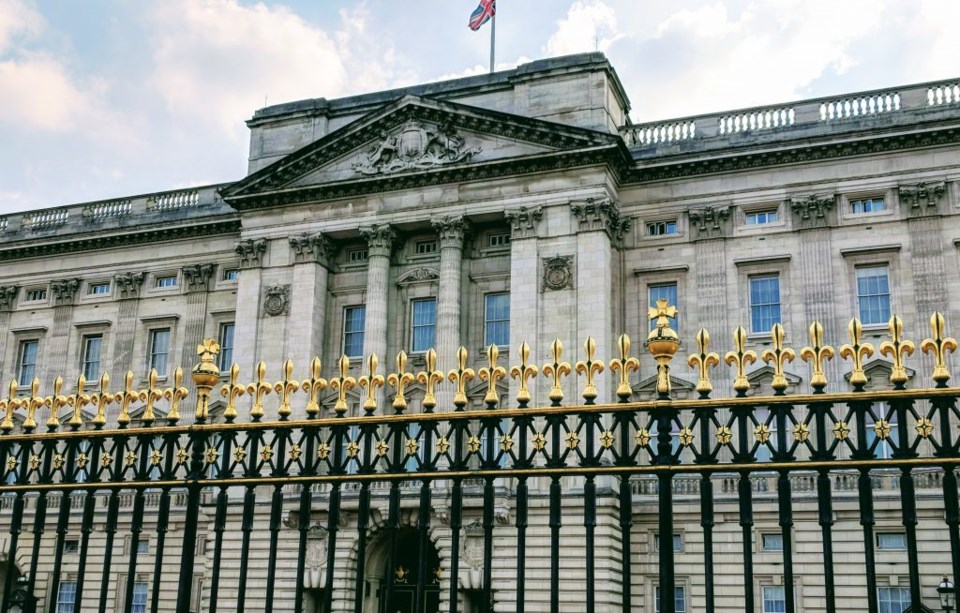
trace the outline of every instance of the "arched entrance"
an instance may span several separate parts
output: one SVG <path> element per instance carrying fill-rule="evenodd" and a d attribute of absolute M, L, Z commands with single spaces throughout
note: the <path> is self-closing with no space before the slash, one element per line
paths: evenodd
<path fill-rule="evenodd" d="M 420 565 L 419 537 L 416 530 L 411 528 L 402 528 L 397 535 L 396 559 L 390 569 L 386 567 L 390 560 L 384 560 L 383 577 L 393 576 L 393 593 L 388 603 L 385 598 L 385 580 L 382 586 L 383 593 L 380 599 L 379 613 L 436 613 L 439 608 L 440 597 L 439 556 L 433 544 L 428 538 L 426 557 L 426 573 L 425 582 L 426 588 L 424 602 L 419 610 L 415 608 Z"/>

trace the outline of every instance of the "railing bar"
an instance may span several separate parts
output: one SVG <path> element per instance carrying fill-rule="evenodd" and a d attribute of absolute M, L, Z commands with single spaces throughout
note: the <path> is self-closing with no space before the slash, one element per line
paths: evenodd
<path fill-rule="evenodd" d="M 792 534 L 793 522 L 791 485 L 788 470 L 780 471 L 777 484 L 779 509 L 779 521 L 783 544 L 785 603 L 786 613 L 795 613 L 795 580 L 793 564 L 793 541 Z M 778 436 L 782 435 L 778 431 Z"/>
<path fill-rule="evenodd" d="M 118 526 L 117 522 L 119 510 L 119 489 L 113 489 L 110 494 L 108 505 L 106 528 L 106 538 L 104 559 L 101 578 L 99 605 L 99 610 L 105 611 L 109 592 L 110 576 L 115 538 Z M 117 453 L 116 466 L 116 474 L 120 474 L 122 463 L 122 453 Z"/>
<path fill-rule="evenodd" d="M 451 567 L 449 589 L 449 613 L 457 613 L 459 601 L 459 575 L 460 531 L 462 527 L 462 478 L 454 477 L 451 495 L 450 523 L 451 535 Z M 455 438 L 455 462 L 462 454 L 460 437 Z"/>
<path fill-rule="evenodd" d="M 164 485 L 161 490 L 157 516 L 157 523 L 156 527 L 157 539 L 156 543 L 151 600 L 151 613 L 157 613 L 160 602 L 161 580 L 165 550 L 165 541 L 169 524 L 170 500 L 170 488 Z M 176 437 L 171 435 L 165 436 L 164 473 L 172 476 L 174 472 L 173 460 L 175 455 L 173 451 L 176 443 Z"/>
<path fill-rule="evenodd" d="M 519 477 L 516 488 L 516 518 L 517 540 L 517 582 L 516 613 L 524 613 L 525 602 L 526 556 L 526 532 L 528 524 L 528 492 L 527 477 Z M 525 437 L 521 441 L 521 457 L 526 457 L 526 451 L 523 444 Z"/>
<path fill-rule="evenodd" d="M 11 520 L 10 531 L 11 538 L 7 555 L 7 560 L 14 560 L 18 549 L 19 539 L 21 533 L 24 507 L 24 491 L 16 491 Z M 27 447 L 21 444 L 17 446 L 21 457 L 18 463 L 19 471 L 18 482 L 25 482 L 27 477 Z M 5 612 L 8 608 L 9 596 L 12 592 L 14 573 L 9 571 L 5 577 L 2 608 Z M 3 446 L 3 452 L 4 466 L 13 444 L 8 443 Z"/>
<path fill-rule="evenodd" d="M 395 569 L 397 558 L 397 542 L 399 533 L 400 487 L 400 481 L 392 481 L 390 486 L 388 509 L 387 532 L 388 554 L 385 575 L 386 582 L 383 599 L 389 608 L 392 604 L 394 588 Z M 393 469 L 398 471 L 403 470 L 403 462 L 402 451 L 406 437 L 406 427 L 402 424 L 392 424 L 390 428 L 392 441 L 391 442 Z"/>
<path fill-rule="evenodd" d="M 306 557 L 309 531 L 311 527 L 311 521 L 313 494 L 313 484 L 305 483 L 301 485 L 298 515 L 298 525 L 297 568 L 295 591 L 295 613 L 302 613 L 304 604 Z M 316 449 L 316 442 L 320 430 L 312 426 L 312 418 L 302 432 L 305 450 L 303 467 L 303 471 L 307 474 L 315 473 Z M 359 544 L 362 553 L 366 541 L 361 533 Z M 358 556 L 358 569 L 363 568 L 363 558 Z M 364 514 L 362 494 L 361 495 L 361 514 Z M 362 484 L 369 489 L 369 483 Z"/>
<path fill-rule="evenodd" d="M 28 577 L 28 591 L 32 594 L 36 594 L 37 565 L 40 549 L 42 536 L 45 529 L 46 514 L 48 501 L 46 491 L 39 491 L 36 504 L 34 518 L 34 535 L 30 569 Z M 52 460 L 56 446 L 56 439 L 52 439 L 42 444 L 43 458 L 40 478 L 40 482 L 49 482 L 51 477 L 51 470 Z"/>
<path fill-rule="evenodd" d="M 282 480 L 285 475 L 283 468 L 287 458 L 287 443 L 290 430 L 277 432 L 276 446 L 273 475 L 279 480 L 275 483 L 271 503 L 271 510 L 269 528 L 270 534 L 266 592 L 265 613 L 272 613 L 274 604 L 277 556 L 280 529 L 282 521 L 283 499 L 283 488 L 284 484 Z"/>
<path fill-rule="evenodd" d="M 249 567 L 249 553 L 251 541 L 251 534 L 254 527 L 254 510 L 256 502 L 255 485 L 248 484 L 244 496 L 243 516 L 241 530 L 242 534 L 241 561 L 238 582 L 237 607 L 238 613 L 243 613 L 245 607 L 247 582 Z M 248 476 L 257 472 L 256 461 L 259 451 L 259 436 L 247 437 L 250 448 L 246 456 L 248 463 L 246 472 Z"/>
<path fill-rule="evenodd" d="M 629 476 L 621 476 L 619 496 L 620 512 L 621 546 L 622 550 L 621 559 L 622 613 L 630 613 L 633 609 L 632 603 L 631 550 L 631 533 L 633 509 L 632 504 L 632 493 Z"/>
<path fill-rule="evenodd" d="M 74 605 L 74 613 L 81 613 L 82 609 L 85 580 L 87 572 L 87 558 L 89 550 L 90 535 L 93 530 L 94 515 L 96 499 L 95 490 L 90 489 L 85 492 L 84 497 L 83 510 L 81 522 L 81 537 L 78 560 L 78 567 L 76 591 L 76 597 Z M 92 447 L 92 456 L 90 465 L 94 467 L 99 466 L 100 460 L 100 445 L 95 443 Z"/>
<path fill-rule="evenodd" d="M 584 485 L 584 517 L 586 556 L 586 607 L 587 613 L 595 613 L 595 544 L 596 512 L 596 487 L 594 475 L 588 475 Z"/>
<path fill-rule="evenodd" d="M 560 550 L 560 530 L 562 526 L 562 516 L 561 501 L 562 491 L 560 479 L 561 475 L 556 473 L 551 475 L 551 482 L 549 492 L 550 562 L 551 573 L 550 584 L 551 613 L 559 613 Z M 566 465 L 561 452 L 561 437 L 564 420 L 564 415 L 551 415 L 547 421 L 551 435 L 550 440 L 551 453 L 548 465 L 558 468 Z"/>
<path fill-rule="evenodd" d="M 363 613 L 367 538 L 370 507 L 370 482 L 365 481 L 361 485 L 359 497 L 358 522 L 357 553 L 356 574 L 354 588 L 354 613 Z"/>
<path fill-rule="evenodd" d="M 901 468 L 900 487 L 902 514 L 907 543 L 908 571 L 912 606 L 918 610 L 921 605 L 921 591 L 919 569 L 918 546 L 916 529 L 918 524 L 915 489 L 915 483 L 909 467 Z M 893 455 L 895 459 L 914 457 L 918 454 L 909 445 L 910 436 L 908 420 L 908 415 L 913 415 L 913 402 L 907 400 L 892 403 L 886 420 L 892 423 L 891 418 L 895 414 L 897 422 L 894 427 L 898 430 L 898 444 Z"/>
<path fill-rule="evenodd" d="M 713 484 L 710 475 L 702 475 L 700 489 L 701 515 L 701 525 L 704 535 L 704 569 L 705 597 L 704 604 L 706 613 L 714 613 L 715 607 L 715 587 L 713 545 L 713 529 L 715 524 L 714 511 Z"/>
<path fill-rule="evenodd" d="M 750 468 L 745 468 L 739 471 L 737 487 L 739 506 L 739 524 L 741 528 L 744 577 L 744 611 L 751 613 L 755 612 L 753 549 L 753 516 L 752 485 L 750 479 Z M 732 408 L 731 415 L 736 422 L 738 449 L 735 455 L 735 461 L 746 464 L 754 462 L 755 458 L 753 451 L 754 430 L 752 426 L 752 410 L 744 405 Z M 743 390 L 737 393 L 743 395 Z"/>
<path fill-rule="evenodd" d="M 433 569 L 427 569 L 428 549 L 430 542 L 430 538 L 431 480 L 425 477 L 421 482 L 417 523 L 418 535 L 418 553 L 417 586 L 415 606 L 416 611 L 425 610 L 427 606 L 426 597 L 426 585 L 429 574 Z M 420 425 L 419 431 L 423 438 L 422 447 L 422 453 L 423 461 L 420 466 L 421 472 L 433 472 L 433 437 L 435 425 L 429 421 Z"/>
<path fill-rule="evenodd" d="M 873 489 L 868 467 L 862 467 L 858 479 L 858 499 L 860 510 L 860 522 L 862 526 L 864 541 L 864 557 L 866 576 L 868 613 L 878 613 L 879 606 L 877 589 L 874 532 L 875 518 L 873 500 Z M 848 403 L 849 413 L 855 417 L 857 446 L 853 454 L 856 459 L 875 458 L 874 454 L 868 443 L 867 430 L 867 423 L 868 413 L 871 409 L 871 401 L 860 399 Z"/>
<path fill-rule="evenodd" d="M 660 470 L 657 474 L 658 484 L 658 533 L 656 537 L 659 544 L 659 573 L 660 609 L 661 613 L 676 613 L 675 586 L 675 560 L 673 544 L 674 523 L 673 518 L 674 509 L 672 500 L 673 488 L 673 473 Z M 655 464 L 659 467 L 674 463 L 672 430 L 675 412 L 668 408 L 660 408 L 651 415 L 657 426 Z"/>
<path fill-rule="evenodd" d="M 71 502 L 71 490 L 63 490 L 61 494 L 56 531 L 56 539 L 54 553 L 54 564 L 52 574 L 54 581 L 54 591 L 58 589 L 62 566 L 65 540 L 69 522 Z M 76 451 L 77 441 L 68 441 L 67 446 L 67 453 L 66 474 L 73 475 L 76 459 Z M 56 598 L 50 598 L 48 610 L 52 613 L 56 613 Z"/>
<path fill-rule="evenodd" d="M 492 568 L 493 546 L 494 502 L 494 479 L 493 475 L 488 475 L 484 480 L 482 522 L 484 555 L 482 585 L 482 598 L 481 611 L 492 613 L 493 609 L 492 598 Z M 495 471 L 498 467 L 496 448 L 499 420 L 498 418 L 486 418 L 481 420 L 482 428 L 486 435 L 480 437 L 485 443 L 483 466 L 488 469 Z M 494 408 L 488 405 L 488 409 Z"/>
<path fill-rule="evenodd" d="M 213 561 L 211 570 L 210 597 L 210 604 L 209 613 L 216 613 L 219 599 L 219 591 L 221 568 L 221 561 L 223 545 L 223 537 L 226 527 L 228 495 L 227 485 L 221 485 L 217 494 L 214 527 L 215 536 Z M 303 485 L 304 488 L 309 489 L 310 485 Z M 303 568 L 302 564 L 297 568 Z"/>

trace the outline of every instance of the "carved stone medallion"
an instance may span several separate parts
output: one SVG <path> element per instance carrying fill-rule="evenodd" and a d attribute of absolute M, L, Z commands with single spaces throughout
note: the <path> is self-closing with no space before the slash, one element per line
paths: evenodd
<path fill-rule="evenodd" d="M 479 146 L 467 148 L 465 139 L 454 130 L 453 126 L 443 125 L 433 128 L 427 127 L 419 121 L 411 120 L 404 124 L 398 133 L 391 134 L 381 133 L 379 140 L 369 149 L 363 160 L 352 167 L 360 175 L 382 175 L 408 170 L 421 170 L 468 160 L 482 150 Z"/>
<path fill-rule="evenodd" d="M 549 290 L 553 291 L 573 288 L 573 256 L 557 256 L 551 258 L 547 258 L 543 260 L 542 290 Z"/>
<path fill-rule="evenodd" d="M 264 307 L 264 312 L 270 316 L 278 316 L 286 313 L 289 300 L 289 285 L 276 286 L 268 287 L 265 292 Z"/>
<path fill-rule="evenodd" d="M 470 567 L 477 568 L 482 568 L 484 559 L 483 552 L 483 538 L 484 530 L 481 521 L 478 519 L 462 527 L 461 546 L 461 557 Z"/>

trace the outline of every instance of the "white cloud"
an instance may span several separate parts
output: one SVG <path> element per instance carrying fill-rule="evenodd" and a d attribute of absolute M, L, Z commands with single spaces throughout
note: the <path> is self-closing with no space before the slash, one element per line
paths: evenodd
<path fill-rule="evenodd" d="M 45 23 L 43 17 L 30 6 L 20 0 L 4 0 L 0 5 L 0 53 L 7 51 L 15 38 L 36 36 L 43 30 Z"/>
<path fill-rule="evenodd" d="M 618 39 L 623 36 L 618 30 L 618 20 L 616 12 L 602 0 L 576 0 L 569 9 L 565 18 L 559 21 L 555 30 L 546 43 L 544 50 L 547 56 L 557 56 L 598 50 L 605 51 Z"/>

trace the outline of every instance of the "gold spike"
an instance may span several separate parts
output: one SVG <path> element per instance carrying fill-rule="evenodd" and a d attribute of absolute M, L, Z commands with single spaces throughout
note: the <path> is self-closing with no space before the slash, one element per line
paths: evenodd
<path fill-rule="evenodd" d="M 318 356 L 311 361 L 310 369 L 311 377 L 302 381 L 301 388 L 308 393 L 308 400 L 305 413 L 309 416 L 314 416 L 318 415 L 320 411 L 319 400 L 319 393 L 328 387 L 327 381 L 320 376 L 322 369 L 322 363 Z"/>
<path fill-rule="evenodd" d="M 183 384 L 183 368 L 177 367 L 174 372 L 173 382 L 173 386 L 164 391 L 164 397 L 170 401 L 170 409 L 166 417 L 166 419 L 170 425 L 175 425 L 180 418 L 179 407 L 181 401 L 189 395 L 189 390 Z"/>
<path fill-rule="evenodd" d="M 885 355 L 893 359 L 893 365 L 889 379 L 895 386 L 903 386 L 909 379 L 903 364 L 904 357 L 911 355 L 915 352 L 915 344 L 909 340 L 902 340 L 903 322 L 897 315 L 893 315 L 889 321 L 888 327 L 891 335 L 891 340 L 882 342 L 879 349 L 881 355 Z"/>
<path fill-rule="evenodd" d="M 629 399 L 633 392 L 629 379 L 629 372 L 638 372 L 640 364 L 638 359 L 630 356 L 631 340 L 626 334 L 622 334 L 618 339 L 619 358 L 610 361 L 609 365 L 610 371 L 619 373 L 619 381 L 616 394 L 621 401 L 625 401 Z"/>
<path fill-rule="evenodd" d="M 159 377 L 156 369 L 151 369 L 148 378 L 148 387 L 145 393 L 145 398 L 146 402 L 144 411 L 141 420 L 142 423 L 148 426 L 152 424 L 155 420 L 154 406 L 155 402 L 163 398 L 163 390 L 157 387 Z"/>
<path fill-rule="evenodd" d="M 26 417 L 22 425 L 24 431 L 29 432 L 35 429 L 37 425 L 35 418 L 36 411 L 46 405 L 46 399 L 39 394 L 40 380 L 36 376 L 31 383 L 31 393 L 29 398 L 25 400 L 26 412 Z"/>
<path fill-rule="evenodd" d="M 956 352 L 958 346 L 957 341 L 950 337 L 945 337 L 945 321 L 943 315 L 939 312 L 933 312 L 930 321 L 933 337 L 924 339 L 920 345 L 924 353 L 933 353 L 935 360 L 933 379 L 939 386 L 944 386 L 952 375 L 946 366 L 946 352 Z"/>
<path fill-rule="evenodd" d="M 736 374 L 733 386 L 734 390 L 739 394 L 743 394 L 750 389 L 750 385 L 745 373 L 745 369 L 748 364 L 755 363 L 757 359 L 757 355 L 754 351 L 745 349 L 747 338 L 747 334 L 745 330 L 742 326 L 738 326 L 734 331 L 733 336 L 734 345 L 735 349 L 725 354 L 724 360 L 729 365 L 734 365 L 736 368 Z"/>
<path fill-rule="evenodd" d="M 422 406 L 426 412 L 432 411 L 436 406 L 437 402 L 435 392 L 435 387 L 444 381 L 444 376 L 442 371 L 437 369 L 437 355 L 435 350 L 431 348 L 425 353 L 425 369 L 417 374 L 416 380 L 426 387 Z M 394 408 L 397 408 L 395 403 Z M 396 397 L 394 401 L 396 404 Z"/>
<path fill-rule="evenodd" d="M 68 405 L 69 401 L 68 397 L 63 395 L 62 392 L 64 382 L 62 377 L 58 376 L 54 382 L 54 391 L 52 396 L 48 398 L 51 410 L 51 414 L 46 424 L 48 430 L 54 430 L 60 426 L 59 416 L 62 409 Z M 112 401 L 112 395 L 109 400 Z"/>
<path fill-rule="evenodd" d="M 603 372 L 604 368 L 603 361 L 595 359 L 596 347 L 596 341 L 592 336 L 588 336 L 584 344 L 584 349 L 587 360 L 578 361 L 575 366 L 577 374 L 586 375 L 586 383 L 582 391 L 582 396 L 588 404 L 592 403 L 598 395 L 597 389 L 594 380 L 594 376 Z"/>
<path fill-rule="evenodd" d="M 329 383 L 331 389 L 338 389 L 338 397 L 334 407 L 335 412 L 342 417 L 348 410 L 347 401 L 347 392 L 356 385 L 356 380 L 349 375 L 350 362 L 348 356 L 342 355 L 339 360 L 338 364 L 340 374 L 338 378 L 331 379 Z"/>
<path fill-rule="evenodd" d="M 550 350 L 550 355 L 553 361 L 543 365 L 542 372 L 547 376 L 552 377 L 553 383 L 548 396 L 554 405 L 558 405 L 564 399 L 564 394 L 561 383 L 562 377 L 568 375 L 572 372 L 570 364 L 562 361 L 562 357 L 563 347 L 560 339 L 556 339 L 551 343 Z"/>
<path fill-rule="evenodd" d="M 264 414 L 263 401 L 264 396 L 270 394 L 273 390 L 272 386 L 265 380 L 266 374 L 266 362 L 260 361 L 257 366 L 256 371 L 256 382 L 248 385 L 246 390 L 247 394 L 252 395 L 252 401 L 250 415 L 253 420 L 257 421 L 262 418 Z"/>
<path fill-rule="evenodd" d="M 762 353 L 762 360 L 768 364 L 773 363 L 774 371 L 773 380 L 771 386 L 776 392 L 781 393 L 787 389 L 788 383 L 784 373 L 784 367 L 787 362 L 793 362 L 795 358 L 795 353 L 793 349 L 783 347 L 786 335 L 783 326 L 779 323 L 775 323 L 771 330 L 771 336 L 773 343 L 773 349 L 768 349 Z"/>
<path fill-rule="evenodd" d="M 93 396 L 91 400 L 97 407 L 97 412 L 92 421 L 95 427 L 100 428 L 104 426 L 107 422 L 106 407 L 115 400 L 114 395 L 109 392 L 110 377 L 107 373 L 103 373 L 100 378 L 99 383 L 99 392 Z M 55 394 L 53 398 L 54 407 L 56 406 L 59 390 L 55 380 Z M 58 378 L 58 382 L 62 385 L 62 379 Z M 55 409 L 52 414 L 51 420 L 56 413 Z M 60 396 L 65 402 L 67 398 Z"/>
<path fill-rule="evenodd" d="M 200 362 L 194 366 L 191 372 L 191 377 L 197 390 L 197 402 L 195 412 L 195 417 L 198 423 L 206 422 L 209 412 L 209 395 L 220 379 L 220 370 L 215 358 L 220 354 L 220 346 L 213 338 L 205 338 L 203 343 L 197 346 L 197 354 L 200 358 Z"/>
<path fill-rule="evenodd" d="M 701 328 L 696 335 L 696 341 L 698 349 L 698 353 L 692 354 L 688 357 L 688 365 L 692 367 L 697 367 L 699 371 L 699 376 L 696 391 L 704 397 L 710 394 L 713 389 L 709 374 L 709 369 L 711 366 L 715 367 L 720 364 L 720 359 L 717 353 L 709 352 L 709 347 L 710 337 L 708 332 L 705 328 Z"/>
<path fill-rule="evenodd" d="M 510 370 L 510 376 L 515 379 L 519 379 L 519 387 L 516 400 L 521 407 L 525 407 L 530 402 L 531 398 L 527 381 L 537 376 L 538 370 L 536 366 L 528 364 L 531 352 L 530 346 L 526 342 L 522 342 L 519 348 L 520 364 L 513 366 Z"/>
<path fill-rule="evenodd" d="M 123 392 L 118 392 L 114 400 L 121 403 L 121 409 L 117 421 L 119 425 L 124 426 L 130 423 L 130 404 L 135 401 L 145 399 L 145 393 L 134 389 L 133 385 L 134 377 L 134 373 L 128 370 L 125 376 L 125 388 Z"/>
<path fill-rule="evenodd" d="M 224 419 L 230 423 L 237 417 L 238 413 L 236 405 L 236 400 L 245 393 L 245 387 L 242 383 L 238 383 L 240 369 L 238 364 L 234 363 L 231 367 L 229 374 L 229 383 L 222 386 L 219 393 L 228 400 L 224 412 Z"/>
<path fill-rule="evenodd" d="M 462 346 L 457 350 L 456 356 L 458 368 L 448 372 L 448 379 L 452 382 L 456 384 L 456 388 L 453 403 L 459 409 L 465 407 L 468 403 L 465 386 L 471 380 L 475 378 L 475 373 L 473 369 L 467 367 L 469 356 L 468 350 Z"/>
<path fill-rule="evenodd" d="M 284 363 L 282 368 L 283 376 L 283 380 L 275 383 L 274 389 L 280 397 L 280 401 L 278 409 L 278 414 L 281 419 L 284 419 L 290 415 L 292 411 L 290 403 L 290 396 L 299 389 L 299 382 L 293 378 L 293 374 L 294 368 L 292 360 L 288 359 Z"/>
<path fill-rule="evenodd" d="M 368 374 L 359 378 L 358 382 L 360 386 L 366 389 L 366 397 L 362 407 L 367 414 L 371 414 L 377 407 L 376 390 L 383 387 L 385 380 L 383 376 L 376 373 L 379 363 L 378 356 L 374 353 L 369 356 L 367 360 L 367 364 Z"/>
<path fill-rule="evenodd" d="M 486 352 L 488 363 L 487 367 L 479 369 L 478 374 L 480 379 L 488 382 L 488 388 L 483 401 L 490 407 L 496 406 L 499 402 L 499 395 L 496 389 L 496 384 L 499 379 L 503 379 L 507 374 L 505 369 L 497 365 L 499 354 L 499 349 L 496 344 L 492 344 L 487 347 Z"/>
<path fill-rule="evenodd" d="M 862 359 L 871 357 L 874 353 L 874 349 L 872 345 L 868 343 L 862 343 L 862 325 L 858 318 L 852 318 L 848 325 L 848 333 L 852 343 L 841 346 L 840 353 L 841 358 L 847 358 L 853 360 L 853 368 L 851 372 L 850 383 L 856 389 L 860 389 L 867 383 L 867 379 L 863 369 Z"/>
<path fill-rule="evenodd" d="M 406 386 L 412 384 L 417 378 L 411 373 L 406 372 L 408 356 L 402 349 L 396 356 L 396 365 L 397 371 L 388 375 L 387 381 L 395 390 L 392 407 L 398 413 L 407 409 Z M 426 379 L 428 376 L 426 372 L 420 373 Z M 440 379 L 443 379 L 442 373 L 437 373 Z M 431 370 L 429 363 L 427 373 Z M 435 397 L 434 404 L 428 408 L 432 409 L 435 404 Z M 423 403 L 426 405 L 426 398 Z M 433 355 L 435 361 L 435 351 Z"/>
<path fill-rule="evenodd" d="M 5 412 L 3 420 L 0 423 L 0 431 L 9 432 L 14 429 L 13 415 L 16 409 L 20 406 L 21 400 L 17 398 L 17 384 L 16 380 L 12 380 L 9 385 L 9 391 L 7 399 L 0 400 L 0 406 Z"/>
<path fill-rule="evenodd" d="M 90 396 L 84 393 L 84 389 L 86 385 L 86 378 L 81 374 L 77 380 L 75 393 L 68 397 L 68 403 L 73 406 L 73 413 L 67 424 L 76 430 L 83 426 L 82 409 L 89 404 L 91 400 Z"/>
<path fill-rule="evenodd" d="M 804 347 L 801 351 L 800 356 L 804 361 L 812 363 L 812 373 L 810 382 L 811 386 L 817 391 L 822 391 L 828 383 L 823 369 L 825 360 L 833 359 L 836 356 L 833 347 L 823 344 L 824 331 L 822 326 L 819 321 L 814 321 L 809 328 L 809 334 L 811 345 Z"/>

